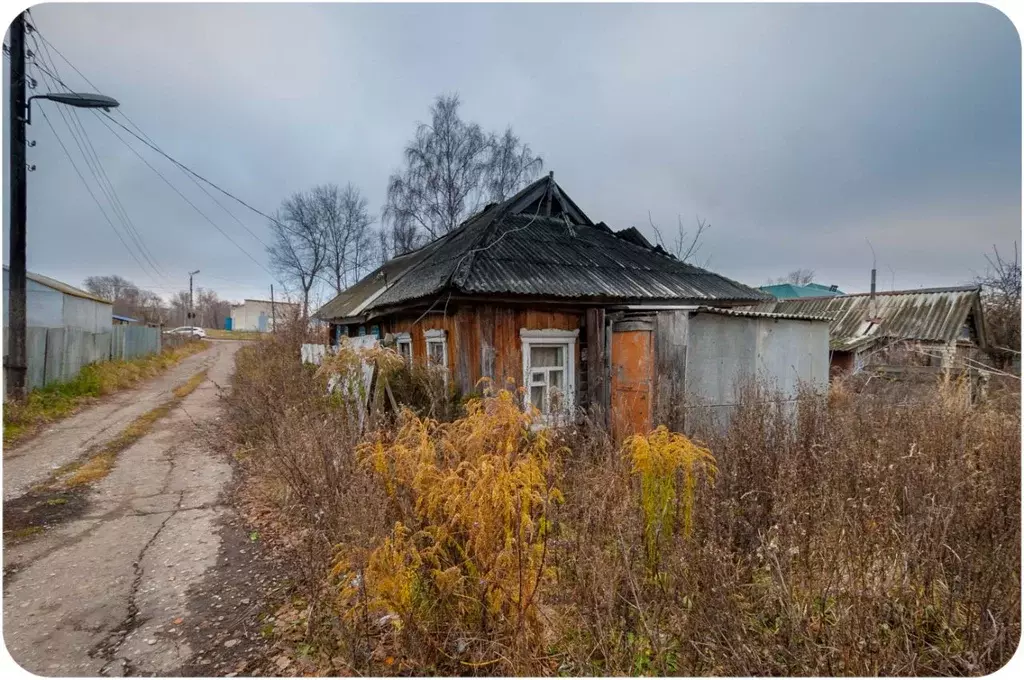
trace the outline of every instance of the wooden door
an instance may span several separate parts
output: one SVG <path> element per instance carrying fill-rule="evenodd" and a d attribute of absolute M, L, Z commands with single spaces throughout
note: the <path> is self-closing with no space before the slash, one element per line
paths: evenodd
<path fill-rule="evenodd" d="M 641 321 L 631 321 L 614 323 L 612 330 L 611 355 L 611 422 L 613 439 L 618 442 L 633 434 L 647 432 L 651 429 L 653 366 L 653 323 Z"/>

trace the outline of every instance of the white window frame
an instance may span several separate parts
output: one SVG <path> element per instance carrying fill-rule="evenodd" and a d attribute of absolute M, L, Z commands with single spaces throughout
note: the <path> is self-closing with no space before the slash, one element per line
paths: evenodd
<path fill-rule="evenodd" d="M 408 357 L 407 361 L 411 364 L 413 360 L 413 348 L 411 336 L 408 332 L 403 332 L 401 333 L 395 333 L 395 340 L 396 350 L 405 360 L 406 356 L 402 352 L 402 345 L 408 345 Z"/>
<path fill-rule="evenodd" d="M 445 369 L 445 373 L 447 376 L 448 362 L 448 353 L 447 332 L 442 329 L 426 329 L 424 333 L 426 345 L 426 363 L 429 367 L 431 358 L 430 345 L 433 343 L 441 343 L 443 350 L 442 352 L 443 360 L 441 367 Z"/>
<path fill-rule="evenodd" d="M 552 329 L 534 330 L 522 328 L 520 332 L 522 347 L 524 399 L 523 408 L 528 409 L 531 403 L 530 392 L 532 372 L 530 363 L 531 349 L 535 347 L 565 347 L 565 356 L 563 406 L 561 414 L 551 413 L 541 416 L 541 422 L 550 422 L 556 415 L 570 415 L 574 412 L 576 396 L 576 346 L 579 330 L 568 330 Z"/>

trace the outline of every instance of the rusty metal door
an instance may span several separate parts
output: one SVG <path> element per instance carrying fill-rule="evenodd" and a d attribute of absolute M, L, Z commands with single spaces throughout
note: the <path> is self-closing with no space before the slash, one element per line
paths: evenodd
<path fill-rule="evenodd" d="M 645 321 L 622 321 L 614 324 L 612 328 L 611 355 L 611 422 L 613 439 L 618 442 L 633 434 L 648 432 L 651 428 L 654 353 L 653 348 L 653 324 Z"/>

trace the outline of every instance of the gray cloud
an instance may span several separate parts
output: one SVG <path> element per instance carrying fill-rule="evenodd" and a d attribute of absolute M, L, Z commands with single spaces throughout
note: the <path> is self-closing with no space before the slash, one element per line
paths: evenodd
<path fill-rule="evenodd" d="M 634 224 L 647 231 L 648 210 L 663 227 L 700 215 L 714 224 L 705 246 L 714 270 L 755 285 L 799 267 L 815 268 L 821 280 L 855 291 L 865 288 L 871 261 L 866 238 L 878 253 L 881 283 L 907 287 L 962 283 L 984 267 L 983 253 L 993 244 L 1008 249 L 1021 233 L 1021 54 L 1018 33 L 1002 13 L 982 5 L 464 6 L 44 5 L 33 10 L 41 31 L 163 148 L 267 213 L 289 193 L 322 182 L 356 182 L 376 207 L 382 203 L 387 176 L 401 161 L 401 150 L 437 93 L 458 90 L 467 116 L 492 129 L 509 124 L 540 153 L 561 184 L 590 215 L 619 229 Z M 203 220 L 89 114 L 81 117 L 124 204 L 170 279 L 156 281 L 166 292 L 187 282 L 186 271 L 201 268 L 200 281 L 229 297 L 265 295 L 272 279 Z M 115 239 L 40 116 L 34 120 L 30 201 L 29 267 L 75 283 L 90 274 L 116 272 L 153 285 Z M 262 246 L 168 163 L 146 157 L 252 255 L 265 264 Z M 231 210 L 260 236 L 267 233 L 262 219 L 233 204 Z M 78 154 L 53 105 L 42 104 L 73 153 Z M 78 88 L 85 83 L 58 59 L 62 76 Z"/>

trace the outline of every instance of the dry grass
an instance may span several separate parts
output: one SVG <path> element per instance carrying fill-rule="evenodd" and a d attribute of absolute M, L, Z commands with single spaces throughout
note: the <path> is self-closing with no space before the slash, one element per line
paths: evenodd
<path fill-rule="evenodd" d="M 208 339 L 241 340 L 248 340 L 252 341 L 261 339 L 267 334 L 256 331 L 230 330 L 207 328 L 205 330 Z"/>
<path fill-rule="evenodd" d="M 804 400 L 784 410 L 760 394 L 748 395 L 726 431 L 697 433 L 695 442 L 662 435 L 618 449 L 600 428 L 584 427 L 555 433 L 544 464 L 520 479 L 509 473 L 527 454 L 537 435 L 493 401 L 478 402 L 469 416 L 446 425 L 407 415 L 365 439 L 345 401 L 325 395 L 326 378 L 298 363 L 298 336 L 285 334 L 240 350 L 230 412 L 253 489 L 270 519 L 266 537 L 290 554 L 303 593 L 288 634 L 322 670 L 333 674 L 640 675 L 978 675 L 995 671 L 1013 655 L 1020 636 L 1020 408 L 1019 397 L 973 408 L 953 384 L 939 388 L 929 397 L 901 404 L 848 392 Z"/>
<path fill-rule="evenodd" d="M 205 342 L 189 342 L 177 347 L 168 349 L 158 354 L 127 360 L 101 362 L 85 366 L 71 382 L 54 384 L 34 390 L 22 402 L 5 402 L 3 412 L 3 440 L 5 446 L 11 446 L 32 436 L 44 425 L 72 415 L 85 405 L 98 398 L 133 386 L 141 381 L 161 374 L 187 357 L 207 349 L 210 344 Z"/>

